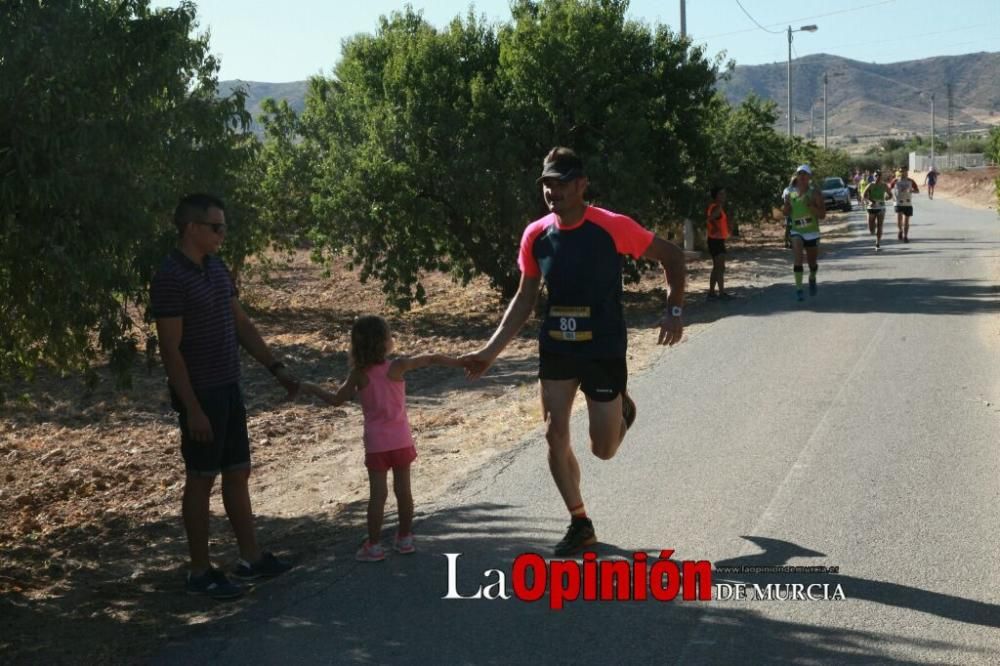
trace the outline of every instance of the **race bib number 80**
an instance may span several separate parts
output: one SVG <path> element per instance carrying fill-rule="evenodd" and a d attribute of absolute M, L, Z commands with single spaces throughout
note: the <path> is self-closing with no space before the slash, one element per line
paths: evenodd
<path fill-rule="evenodd" d="M 591 311 L 590 307 L 567 307 L 555 306 L 550 308 L 547 324 L 548 333 L 552 339 L 571 342 L 581 342 L 593 340 L 593 334 L 590 327 Z"/>

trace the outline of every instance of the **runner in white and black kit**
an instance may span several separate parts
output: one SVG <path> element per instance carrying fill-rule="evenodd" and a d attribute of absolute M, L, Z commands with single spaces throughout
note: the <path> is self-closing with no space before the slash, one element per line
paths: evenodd
<path fill-rule="evenodd" d="M 898 238 L 905 243 L 909 242 L 909 236 L 910 219 L 913 215 L 912 194 L 920 192 L 916 182 L 908 176 L 908 167 L 901 167 L 899 176 L 891 183 L 892 195 L 896 202 L 895 209 L 897 216 Z"/>

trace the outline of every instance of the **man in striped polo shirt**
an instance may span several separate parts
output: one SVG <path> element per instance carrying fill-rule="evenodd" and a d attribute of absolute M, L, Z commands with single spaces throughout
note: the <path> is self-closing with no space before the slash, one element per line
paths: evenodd
<path fill-rule="evenodd" d="M 492 338 L 481 350 L 466 356 L 472 362 L 468 373 L 475 378 L 484 373 L 531 316 L 544 279 L 547 292 L 547 305 L 539 336 L 539 376 L 550 471 L 572 520 L 564 537 L 555 547 L 556 556 L 572 555 L 597 542 L 595 531 L 583 504 L 580 468 L 570 442 L 570 417 L 576 393 L 581 389 L 587 400 L 592 454 L 605 461 L 613 458 L 636 416 L 636 406 L 627 393 L 627 333 L 622 304 L 622 255 L 658 261 L 664 269 L 668 289 L 667 306 L 660 323 L 658 343 L 672 345 L 680 341 L 683 334 L 682 311 L 685 277 L 684 252 L 626 216 L 586 204 L 585 195 L 588 183 L 582 160 L 570 148 L 556 147 L 545 157 L 539 182 L 549 214 L 528 225 L 522 237 L 519 256 L 520 287 Z"/>
<path fill-rule="evenodd" d="M 207 193 L 184 196 L 176 208 L 174 219 L 180 236 L 179 244 L 163 262 L 151 285 L 151 304 L 172 403 L 179 414 L 181 449 L 187 470 L 183 501 L 183 518 L 190 551 L 190 567 L 186 590 L 220 599 L 238 597 L 243 590 L 210 564 L 208 542 L 211 492 L 216 476 L 221 475 L 224 506 L 238 543 L 240 557 L 232 575 L 245 580 L 281 574 L 291 566 L 258 547 L 248 489 L 250 454 L 246 415 L 240 384 L 239 344 L 268 369 L 291 394 L 298 384 L 275 358 L 236 299 L 236 289 L 228 269 L 216 255 L 224 238 L 226 227 L 224 203 Z"/>

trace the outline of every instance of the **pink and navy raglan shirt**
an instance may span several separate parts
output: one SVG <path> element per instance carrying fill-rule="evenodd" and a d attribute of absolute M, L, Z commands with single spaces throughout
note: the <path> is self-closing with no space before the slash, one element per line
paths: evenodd
<path fill-rule="evenodd" d="M 624 358 L 626 351 L 627 339 L 622 302 L 622 255 L 640 258 L 653 242 L 654 234 L 629 217 L 589 205 L 581 221 L 571 226 L 561 226 L 554 212 L 529 224 L 522 237 L 519 254 L 519 266 L 524 277 L 543 278 L 547 291 L 545 318 L 540 333 L 540 348 L 542 352 L 589 358 Z"/>

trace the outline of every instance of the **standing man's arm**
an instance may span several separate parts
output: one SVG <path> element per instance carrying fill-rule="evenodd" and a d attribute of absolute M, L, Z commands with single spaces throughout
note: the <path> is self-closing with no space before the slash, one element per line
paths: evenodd
<path fill-rule="evenodd" d="M 156 318 L 157 335 L 163 361 L 167 374 L 169 384 L 185 409 L 188 429 L 193 439 L 200 442 L 210 442 L 213 438 L 213 432 L 209 420 L 202 409 L 193 390 L 185 362 L 179 348 L 183 331 L 183 317 L 178 317 Z"/>
<path fill-rule="evenodd" d="M 276 362 L 268 346 L 264 341 L 253 323 L 246 314 L 235 297 L 231 300 L 238 341 L 251 356 L 267 368 L 277 379 L 290 395 L 294 395 L 299 387 L 299 382 L 289 374 L 282 364 Z"/>
<path fill-rule="evenodd" d="M 683 308 L 686 274 L 685 258 L 682 250 L 674 244 L 658 237 L 654 236 L 648 248 L 642 256 L 660 263 L 663 268 L 668 288 L 667 308 L 660 322 L 660 330 L 657 344 L 664 345 L 673 345 L 680 341 L 683 335 L 683 322 L 681 314 Z"/>
<path fill-rule="evenodd" d="M 477 352 L 462 357 L 470 362 L 466 373 L 472 378 L 478 378 L 484 374 L 497 357 L 521 329 L 530 316 L 535 306 L 540 289 L 541 277 L 528 277 L 522 273 L 519 289 L 509 305 L 500 324 L 487 344 Z"/>

